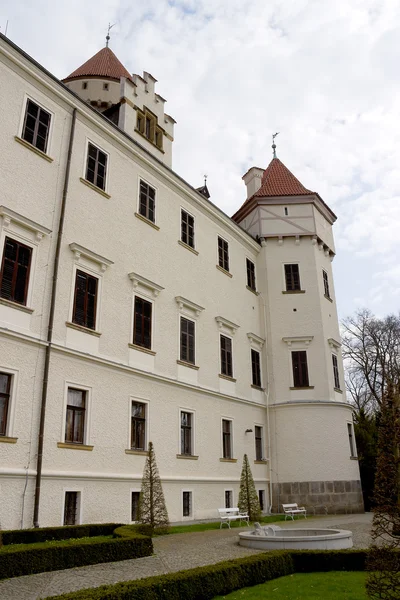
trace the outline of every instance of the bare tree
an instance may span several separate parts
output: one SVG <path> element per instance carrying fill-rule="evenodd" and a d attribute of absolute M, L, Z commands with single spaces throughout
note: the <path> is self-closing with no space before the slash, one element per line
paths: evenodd
<path fill-rule="evenodd" d="M 151 536 L 155 531 L 158 533 L 165 533 L 169 525 L 168 515 L 165 502 L 161 481 L 159 474 L 154 451 L 153 443 L 149 441 L 148 453 L 143 474 L 139 504 L 139 522 L 148 526 Z"/>
<path fill-rule="evenodd" d="M 381 406 L 383 397 L 387 389 L 388 382 L 396 382 L 400 380 L 400 316 L 390 315 L 381 319 L 377 318 L 367 309 L 358 312 L 354 317 L 347 318 L 342 324 L 344 333 L 342 337 L 343 347 L 343 355 L 348 365 L 348 372 L 347 383 L 351 397 L 357 406 L 362 405 L 365 411 L 375 409 Z"/>

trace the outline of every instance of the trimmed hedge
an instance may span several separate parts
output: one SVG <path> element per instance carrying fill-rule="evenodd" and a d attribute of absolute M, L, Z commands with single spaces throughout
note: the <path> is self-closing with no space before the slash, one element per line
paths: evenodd
<path fill-rule="evenodd" d="M 151 538 L 130 531 L 124 532 L 122 527 L 118 527 L 114 533 L 115 537 L 106 540 L 97 538 L 76 539 L 64 541 L 45 542 L 37 544 L 33 547 L 26 546 L 22 548 L 7 548 L 7 551 L 0 552 L 0 579 L 3 579 L 49 571 L 58 570 L 107 562 L 118 561 L 148 556 L 154 552 Z"/>
<path fill-rule="evenodd" d="M 283 550 L 260 554 L 170 574 L 73 592 L 54 597 L 58 600 L 178 600 L 182 598 L 186 600 L 208 600 L 220 595 L 225 595 L 235 590 L 256 585 L 272 579 L 297 572 L 336 571 L 364 571 L 367 551 L 363 550 L 315 551 L 289 551 Z"/>
<path fill-rule="evenodd" d="M 37 543 L 56 540 L 76 539 L 85 537 L 105 536 L 112 535 L 115 529 L 121 525 L 117 523 L 109 523 L 107 524 L 95 524 L 38 528 L 15 530 L 6 530 L 2 531 L 2 541 L 3 545 L 18 544 L 24 544 Z"/>
<path fill-rule="evenodd" d="M 224 595 L 236 589 L 255 585 L 279 577 L 294 573 L 294 565 L 290 553 L 286 551 L 278 551 L 271 553 L 265 553 L 219 563 L 212 565 L 164 575 L 106 586 L 78 591 L 55 597 L 59 600 L 184 600 L 208 600 L 217 595 Z"/>

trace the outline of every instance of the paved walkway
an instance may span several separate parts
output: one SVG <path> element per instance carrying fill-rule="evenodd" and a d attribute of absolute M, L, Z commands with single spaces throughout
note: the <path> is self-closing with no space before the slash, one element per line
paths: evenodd
<path fill-rule="evenodd" d="M 167 573 L 215 563 L 225 560 L 259 553 L 259 551 L 238 546 L 238 532 L 249 528 L 245 527 L 230 530 L 226 528 L 217 531 L 213 530 L 203 532 L 167 535 L 153 540 L 155 554 L 149 557 L 64 570 L 27 576 L 0 581 L 0 600 L 35 600 L 72 591 Z M 331 527 L 352 530 L 354 547 L 362 548 L 369 546 L 372 515 L 367 513 L 358 515 L 346 515 L 300 519 L 293 522 L 288 521 L 279 525 L 290 528 L 301 528 L 310 523 L 320 528 Z"/>

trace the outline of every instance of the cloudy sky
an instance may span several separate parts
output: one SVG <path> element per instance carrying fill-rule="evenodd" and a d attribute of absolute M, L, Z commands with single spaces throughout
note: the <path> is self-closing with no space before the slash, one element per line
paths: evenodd
<path fill-rule="evenodd" d="M 63 78 L 103 47 L 108 22 L 114 23 L 110 46 L 130 72 L 150 71 L 158 80 L 157 91 L 168 100 L 167 112 L 176 119 L 173 168 L 195 187 L 201 186 L 206 172 L 212 201 L 231 216 L 245 199 L 245 186 L 240 177 L 252 166 L 266 167 L 271 159 L 271 134 L 278 131 L 278 156 L 306 187 L 318 192 L 339 217 L 335 227 L 337 254 L 334 263 L 337 299 L 341 318 L 365 306 L 380 316 L 400 309 L 400 2 L 396 0 L 213 0 L 68 0 L 0 0 L 0 26 L 3 33 L 8 19 L 8 37 L 54 74 Z"/>

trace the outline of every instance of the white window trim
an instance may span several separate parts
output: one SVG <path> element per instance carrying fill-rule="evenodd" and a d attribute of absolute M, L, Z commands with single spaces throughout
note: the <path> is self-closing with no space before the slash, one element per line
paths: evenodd
<path fill-rule="evenodd" d="M 180 215 L 179 230 L 179 234 L 178 238 L 182 243 L 187 245 L 190 249 L 196 250 L 196 243 L 197 239 L 196 232 L 196 217 L 186 208 L 182 206 L 180 206 Z M 182 211 L 186 212 L 188 215 L 192 217 L 194 221 L 193 225 L 194 235 L 194 244 L 195 245 L 191 246 L 182 240 Z"/>
<path fill-rule="evenodd" d="M 217 234 L 216 256 L 216 265 L 228 273 L 231 273 L 231 260 L 230 243 L 226 238 L 219 234 Z M 227 270 L 219 264 L 219 244 L 218 242 L 219 238 L 220 238 L 228 244 L 228 257 L 229 269 Z"/>
<path fill-rule="evenodd" d="M 253 333 L 249 332 L 248 331 L 247 336 L 249 340 L 251 348 L 260 352 L 266 340 Z"/>
<path fill-rule="evenodd" d="M 179 334 L 178 339 L 178 350 L 177 352 L 178 360 L 187 364 L 190 365 L 196 366 L 197 362 L 197 324 L 196 320 L 192 317 L 185 314 L 179 313 L 178 316 L 178 330 Z M 185 319 L 194 323 L 194 347 L 195 361 L 194 363 L 190 363 L 181 359 L 181 317 L 185 318 Z"/>
<path fill-rule="evenodd" d="M 234 379 L 235 377 L 235 372 L 234 353 L 234 346 L 233 337 L 230 335 L 228 335 L 224 332 L 220 332 L 219 337 L 219 374 L 225 377 L 230 377 Z M 224 373 L 222 373 L 221 347 L 221 346 L 221 335 L 231 340 L 232 363 L 232 372 L 231 376 L 227 375 Z"/>
<path fill-rule="evenodd" d="M 128 275 L 133 285 L 134 290 L 141 294 L 147 296 L 150 291 L 154 298 L 158 297 L 159 293 L 165 289 L 161 286 L 134 272 L 128 273 Z"/>
<path fill-rule="evenodd" d="M 128 433 L 127 444 L 126 448 L 131 451 L 131 442 L 132 420 L 132 403 L 135 402 L 147 405 L 146 406 L 145 411 L 145 438 L 144 451 L 147 451 L 149 439 L 149 432 L 150 410 L 150 403 L 148 399 L 146 399 L 134 396 L 129 396 L 128 415 Z"/>
<path fill-rule="evenodd" d="M 65 502 L 66 492 L 77 492 L 78 494 L 77 524 L 76 522 L 76 526 L 83 523 L 83 490 L 76 487 L 69 486 L 63 488 L 62 506 L 61 521 L 61 526 L 65 525 L 64 524 L 64 520 Z"/>
<path fill-rule="evenodd" d="M 308 345 L 305 344 L 297 346 L 294 348 L 288 343 L 289 363 L 290 383 L 290 387 L 293 388 L 295 387 L 294 382 L 293 365 L 292 352 L 302 351 L 306 352 L 309 387 L 315 387 L 309 384 L 313 381 L 311 372 L 310 367 L 310 362 L 309 358 Z"/>
<path fill-rule="evenodd" d="M 154 351 L 154 343 L 155 321 L 155 303 L 152 297 L 144 293 L 134 292 L 132 299 L 131 322 L 130 334 L 129 343 L 134 345 L 133 337 L 134 331 L 135 303 L 135 298 L 138 297 L 152 304 L 151 315 L 151 343 L 150 348 L 143 348 L 143 350 L 149 350 Z M 138 348 L 142 348 L 141 346 L 137 346 Z"/>
<path fill-rule="evenodd" d="M 83 445 L 87 446 L 91 445 L 91 419 L 92 397 L 92 388 L 69 380 L 64 382 L 64 394 L 60 441 L 63 443 L 70 443 L 65 440 L 66 420 L 66 413 L 68 402 L 68 388 L 72 388 L 84 391 L 86 392 L 85 422 L 84 427 L 84 434 Z M 78 490 L 72 489 L 66 491 L 80 491 Z"/>
<path fill-rule="evenodd" d="M 74 242 L 69 244 L 70 249 L 74 253 L 77 264 L 80 262 L 81 257 L 95 264 L 100 268 L 99 272 L 105 272 L 108 266 L 114 264 L 112 261 L 84 247 Z"/>
<path fill-rule="evenodd" d="M 224 491 L 223 502 L 224 508 L 226 508 L 225 503 L 226 505 L 225 497 L 225 493 L 227 492 L 231 492 L 232 504 L 232 508 L 235 507 L 234 498 L 234 490 L 231 488 L 225 488 Z"/>
<path fill-rule="evenodd" d="M 45 105 L 41 102 L 34 98 L 30 95 L 25 93 L 22 108 L 18 130 L 17 137 L 23 140 L 23 129 L 28 100 L 30 100 L 35 104 L 45 111 L 50 114 L 50 126 L 48 132 L 47 146 L 45 151 L 39 150 L 39 151 L 48 156 L 51 156 L 51 147 L 53 135 L 52 136 L 53 130 L 55 117 L 55 113 L 51 110 Z M 33 149 L 37 147 L 32 145 Z M 25 142 L 28 144 L 30 142 Z"/>
<path fill-rule="evenodd" d="M 131 488 L 129 494 L 129 523 L 132 524 L 138 523 L 138 521 L 133 521 L 131 520 L 132 514 L 132 493 L 135 492 L 140 494 L 141 490 L 141 488 L 139 487 L 133 487 L 135 488 Z"/>
<path fill-rule="evenodd" d="M 99 334 L 101 331 L 101 315 L 102 293 L 102 273 L 100 273 L 96 270 L 90 268 L 85 265 L 75 263 L 73 266 L 71 292 L 69 314 L 69 323 L 78 327 L 86 328 L 73 322 L 74 303 L 76 279 L 76 275 L 78 270 L 88 274 L 97 278 L 98 280 L 96 303 L 95 329 L 88 329 L 88 331 L 92 331 Z"/>
<path fill-rule="evenodd" d="M 231 446 L 230 451 L 231 449 L 231 459 L 234 459 L 234 441 L 235 443 L 234 436 L 234 419 L 231 417 L 225 416 L 221 416 L 220 431 L 221 455 L 220 453 L 221 458 L 225 458 L 223 454 L 223 429 L 222 420 L 226 420 L 231 422 L 231 430 L 230 434 Z"/>
<path fill-rule="evenodd" d="M 265 455 L 265 428 L 263 424 L 259 423 L 254 423 L 254 427 L 260 427 L 261 429 L 261 439 L 262 455 L 261 459 L 257 459 L 255 456 L 255 460 L 259 460 L 266 461 L 267 459 Z M 254 431 L 254 452 L 256 452 L 255 441 L 255 428 Z"/>
<path fill-rule="evenodd" d="M 228 337 L 232 337 L 236 332 L 239 327 L 240 329 L 240 326 L 225 318 L 221 316 L 218 316 L 214 318 L 218 325 L 220 331 L 223 335 L 227 335 Z"/>
<path fill-rule="evenodd" d="M 87 137 L 85 139 L 86 146 L 85 147 L 83 169 L 83 173 L 82 178 L 90 184 L 109 195 L 109 183 L 111 168 L 111 158 L 110 153 L 105 150 L 100 144 L 91 138 Z M 104 189 L 100 188 L 94 183 L 90 182 L 86 177 L 87 169 L 88 151 L 89 143 L 93 145 L 107 156 L 107 164 L 105 178 L 105 185 Z"/>
<path fill-rule="evenodd" d="M 185 521 L 194 520 L 194 492 L 192 488 L 185 488 L 181 489 L 181 510 L 182 520 Z M 191 500 L 190 504 L 191 508 L 191 514 L 188 516 L 183 516 L 183 492 L 187 492 L 191 494 Z"/>
<path fill-rule="evenodd" d="M 258 281 L 256 265 L 255 261 L 253 259 L 246 255 L 244 260 L 245 266 L 245 274 L 246 286 L 257 294 L 259 293 L 257 290 L 257 281 Z M 253 264 L 254 265 L 255 285 L 256 285 L 255 289 L 251 288 L 250 287 L 247 280 L 247 260 Z"/>
<path fill-rule="evenodd" d="M 179 309 L 183 316 L 187 316 L 194 321 L 196 316 L 197 318 L 205 308 L 181 296 L 176 296 L 175 299 L 178 305 Z"/>
<path fill-rule="evenodd" d="M 137 182 L 137 214 L 139 215 L 151 223 L 158 226 L 158 200 L 159 188 L 143 176 L 139 175 Z M 150 187 L 154 189 L 155 193 L 154 204 L 154 213 L 155 217 L 154 221 L 152 221 L 140 213 L 140 185 L 141 181 Z"/>
<path fill-rule="evenodd" d="M 15 437 L 15 433 L 14 424 L 16 409 L 16 405 L 18 394 L 18 387 L 19 371 L 8 367 L 0 366 L 0 372 L 6 374 L 12 375 L 11 384 L 10 395 L 8 411 L 6 428 L 5 437 Z"/>
<path fill-rule="evenodd" d="M 252 362 L 252 358 L 251 354 L 253 350 L 254 351 L 257 352 L 259 356 L 260 376 L 260 388 L 263 388 L 263 371 L 262 366 L 263 368 L 262 359 L 262 355 L 260 349 L 256 347 L 252 346 L 250 348 L 250 364 L 251 380 L 253 387 L 255 384 L 253 383 Z"/>
<path fill-rule="evenodd" d="M 286 286 L 285 265 L 298 265 L 299 269 L 297 270 L 299 271 L 300 289 L 297 291 L 301 291 L 305 288 L 302 287 L 303 284 L 301 274 L 300 265 L 300 261 L 294 261 L 296 260 L 292 261 L 285 261 L 281 263 L 282 283 L 282 290 L 284 291 L 288 291 Z"/>
<path fill-rule="evenodd" d="M 181 455 L 181 444 L 182 440 L 181 431 L 181 413 L 183 412 L 190 413 L 192 416 L 191 440 L 192 452 L 189 456 L 196 456 L 196 412 L 195 410 L 183 407 L 179 407 L 178 414 L 178 429 L 179 433 L 178 440 L 179 445 L 178 450 L 178 454 Z"/>

